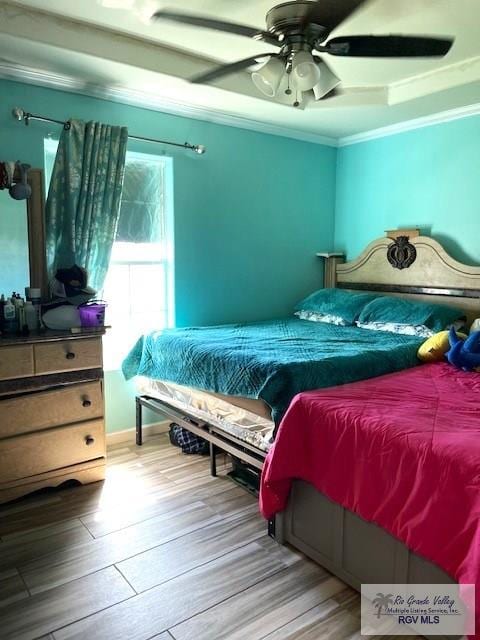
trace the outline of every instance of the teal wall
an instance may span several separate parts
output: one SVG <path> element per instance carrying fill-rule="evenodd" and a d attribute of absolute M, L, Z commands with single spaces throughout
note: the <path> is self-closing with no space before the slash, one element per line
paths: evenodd
<path fill-rule="evenodd" d="M 58 126 L 34 122 L 28 128 L 12 120 L 11 109 L 15 106 L 58 119 L 73 117 L 126 125 L 134 135 L 206 144 L 207 153 L 203 156 L 172 148 L 130 142 L 130 150 L 151 153 L 164 151 L 174 157 L 175 273 L 176 325 L 221 323 L 230 321 L 264 319 L 288 314 L 297 300 L 320 285 L 322 273 L 314 252 L 333 248 L 335 192 L 336 149 L 318 145 L 161 113 L 79 95 L 0 80 L 0 159 L 18 159 L 43 167 L 43 139 L 50 133 L 58 136 Z M 110 431 L 133 427 L 134 412 L 132 387 L 123 382 L 117 371 L 106 376 L 107 427 Z"/>
<path fill-rule="evenodd" d="M 420 227 L 429 235 L 439 240 L 456 259 L 473 264 L 480 262 L 480 116 L 466 118 L 341 148 L 338 152 L 335 227 L 335 248 L 344 251 L 350 259 L 358 255 L 368 242 L 382 236 L 385 230 L 400 227 Z"/>

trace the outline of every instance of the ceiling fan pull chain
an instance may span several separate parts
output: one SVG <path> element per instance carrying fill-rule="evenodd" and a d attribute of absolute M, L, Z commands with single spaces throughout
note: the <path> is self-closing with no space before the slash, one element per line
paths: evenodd
<path fill-rule="evenodd" d="M 289 96 L 290 95 L 292 94 L 292 91 L 290 87 L 290 70 L 287 69 L 286 74 L 287 72 L 287 89 L 285 90 L 285 94 Z"/>

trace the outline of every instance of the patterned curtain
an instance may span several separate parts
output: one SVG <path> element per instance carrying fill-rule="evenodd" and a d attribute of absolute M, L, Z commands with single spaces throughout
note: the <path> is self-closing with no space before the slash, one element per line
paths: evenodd
<path fill-rule="evenodd" d="M 70 120 L 70 129 L 62 131 L 53 169 L 46 206 L 46 236 L 49 277 L 53 277 L 57 269 L 78 265 L 87 269 L 89 276 L 89 285 L 98 290 L 102 289 L 118 224 L 124 175 L 128 130 L 124 127 L 116 127 L 99 123 Z"/>

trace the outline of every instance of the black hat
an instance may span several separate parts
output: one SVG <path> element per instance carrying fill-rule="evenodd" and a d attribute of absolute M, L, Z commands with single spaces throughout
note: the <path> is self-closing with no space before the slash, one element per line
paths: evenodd
<path fill-rule="evenodd" d="M 62 268 L 58 269 L 52 282 L 52 295 L 58 297 L 65 298 L 75 304 L 81 304 L 96 295 L 96 291 L 91 287 L 88 286 L 88 273 L 84 268 L 74 264 L 71 268 Z"/>

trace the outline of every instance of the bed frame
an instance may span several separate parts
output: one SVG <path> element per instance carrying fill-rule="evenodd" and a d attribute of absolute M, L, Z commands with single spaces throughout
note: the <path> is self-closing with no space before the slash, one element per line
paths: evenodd
<path fill-rule="evenodd" d="M 295 481 L 286 511 L 269 522 L 269 533 L 281 543 L 288 543 L 297 548 L 358 590 L 362 583 L 454 583 L 452 579 L 434 564 L 421 558 L 381 528 L 364 520 L 330 500 L 304 481 Z M 415 228 L 390 232 L 368 245 L 358 258 L 346 263 L 342 254 L 316 254 L 324 260 L 324 286 L 383 293 L 410 299 L 457 306 L 463 309 L 469 322 L 480 316 L 480 267 L 465 265 L 453 259 L 437 241 L 419 234 Z M 216 474 L 215 456 L 218 450 L 225 451 L 261 471 L 265 453 L 225 433 L 213 426 L 184 415 L 177 409 L 152 398 L 141 396 L 137 398 L 137 444 L 141 444 L 141 407 L 145 406 L 167 415 L 175 422 L 209 441 L 212 475 Z"/>
<path fill-rule="evenodd" d="M 142 425 L 142 408 L 145 407 L 172 420 L 172 423 L 180 425 L 192 433 L 206 440 L 210 447 L 210 468 L 212 476 L 216 476 L 216 457 L 219 452 L 225 452 L 242 461 L 242 462 L 261 472 L 266 455 L 265 452 L 243 441 L 211 424 L 200 420 L 196 417 L 191 416 L 164 401 L 145 395 L 136 396 L 136 444 L 141 446 L 143 442 Z"/>
<path fill-rule="evenodd" d="M 348 510 L 330 500 L 304 481 L 294 481 L 287 509 L 271 523 L 272 534 L 281 543 L 290 543 L 359 591 L 361 583 L 422 583 L 443 584 L 454 583 L 451 577 L 434 564 L 413 553 L 407 546 L 376 525 L 365 521 Z M 343 256 L 336 254 L 324 254 L 320 256 L 325 260 L 325 286 L 351 290 L 374 291 L 405 298 L 447 304 L 463 308 L 469 322 L 480 316 L 480 267 L 468 266 L 453 259 L 436 240 L 419 235 L 417 230 L 395 231 L 369 244 L 358 258 L 349 262 L 343 262 Z M 442 636 L 433 637 L 441 640 Z"/>

